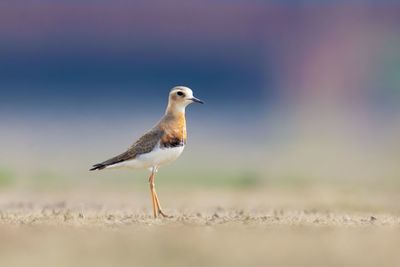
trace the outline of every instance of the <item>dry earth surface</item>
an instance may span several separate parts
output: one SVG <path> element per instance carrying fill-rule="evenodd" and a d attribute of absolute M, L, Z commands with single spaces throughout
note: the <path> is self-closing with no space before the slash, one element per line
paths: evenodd
<path fill-rule="evenodd" d="M 35 193 L 23 192 L 11 194 L 4 192 L 0 197 L 0 266 L 198 266 L 400 266 L 400 196 L 394 193 L 383 193 L 377 194 L 322 190 L 234 191 L 233 192 L 203 191 L 193 192 L 163 191 L 161 197 L 167 212 L 174 218 L 154 219 L 150 216 L 150 200 L 148 194 L 123 192 L 116 194 L 94 192 L 56 193 Z"/>

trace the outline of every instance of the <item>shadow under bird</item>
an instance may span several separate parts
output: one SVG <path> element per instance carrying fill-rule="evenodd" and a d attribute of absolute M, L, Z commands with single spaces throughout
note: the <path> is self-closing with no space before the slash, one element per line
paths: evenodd
<path fill-rule="evenodd" d="M 184 86 L 176 86 L 170 91 L 168 105 L 165 114 L 159 122 L 150 130 L 141 137 L 123 153 L 103 162 L 94 165 L 89 171 L 117 168 L 144 169 L 148 168 L 151 172 L 149 179 L 150 189 L 152 200 L 153 214 L 155 218 L 160 214 L 165 217 L 169 217 L 163 211 L 161 207 L 160 202 L 155 189 L 155 174 L 160 166 L 173 162 L 180 156 L 183 151 L 186 144 L 187 135 L 186 128 L 185 110 L 188 105 L 192 103 L 203 103 L 202 101 L 194 97 L 191 89 Z"/>

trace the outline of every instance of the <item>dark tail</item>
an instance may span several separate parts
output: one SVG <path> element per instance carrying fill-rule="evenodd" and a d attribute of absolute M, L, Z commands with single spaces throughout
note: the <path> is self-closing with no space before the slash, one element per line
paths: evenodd
<path fill-rule="evenodd" d="M 97 164 L 93 165 L 93 167 L 88 171 L 100 170 L 104 169 L 107 165 L 103 164 L 99 163 L 101 164 Z"/>

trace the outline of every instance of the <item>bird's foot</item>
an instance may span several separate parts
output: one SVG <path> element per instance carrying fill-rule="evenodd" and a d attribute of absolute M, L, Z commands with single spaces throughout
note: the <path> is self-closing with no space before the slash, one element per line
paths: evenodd
<path fill-rule="evenodd" d="M 160 214 L 165 218 L 173 218 L 173 216 L 168 215 L 164 213 L 160 208 L 158 211 L 159 215 Z"/>

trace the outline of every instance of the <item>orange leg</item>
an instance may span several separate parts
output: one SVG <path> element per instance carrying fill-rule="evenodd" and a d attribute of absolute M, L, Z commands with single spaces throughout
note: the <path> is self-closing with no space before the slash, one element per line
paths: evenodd
<path fill-rule="evenodd" d="M 150 189 L 152 198 L 153 210 L 153 214 L 155 219 L 160 213 L 163 217 L 170 217 L 163 212 L 161 208 L 160 202 L 157 195 L 155 188 L 154 178 L 155 176 L 155 169 L 153 169 L 151 174 L 149 178 Z"/>
<path fill-rule="evenodd" d="M 153 214 L 153 215 L 155 219 L 158 215 L 158 210 L 156 206 L 156 198 L 154 192 L 155 192 L 154 187 L 154 172 L 153 170 L 149 178 L 150 189 L 152 202 Z"/>
<path fill-rule="evenodd" d="M 170 216 L 164 213 L 162 210 L 159 199 L 158 198 L 156 191 L 154 189 L 156 203 L 157 205 L 158 213 L 162 215 L 164 217 L 168 218 L 172 218 L 172 216 Z"/>

